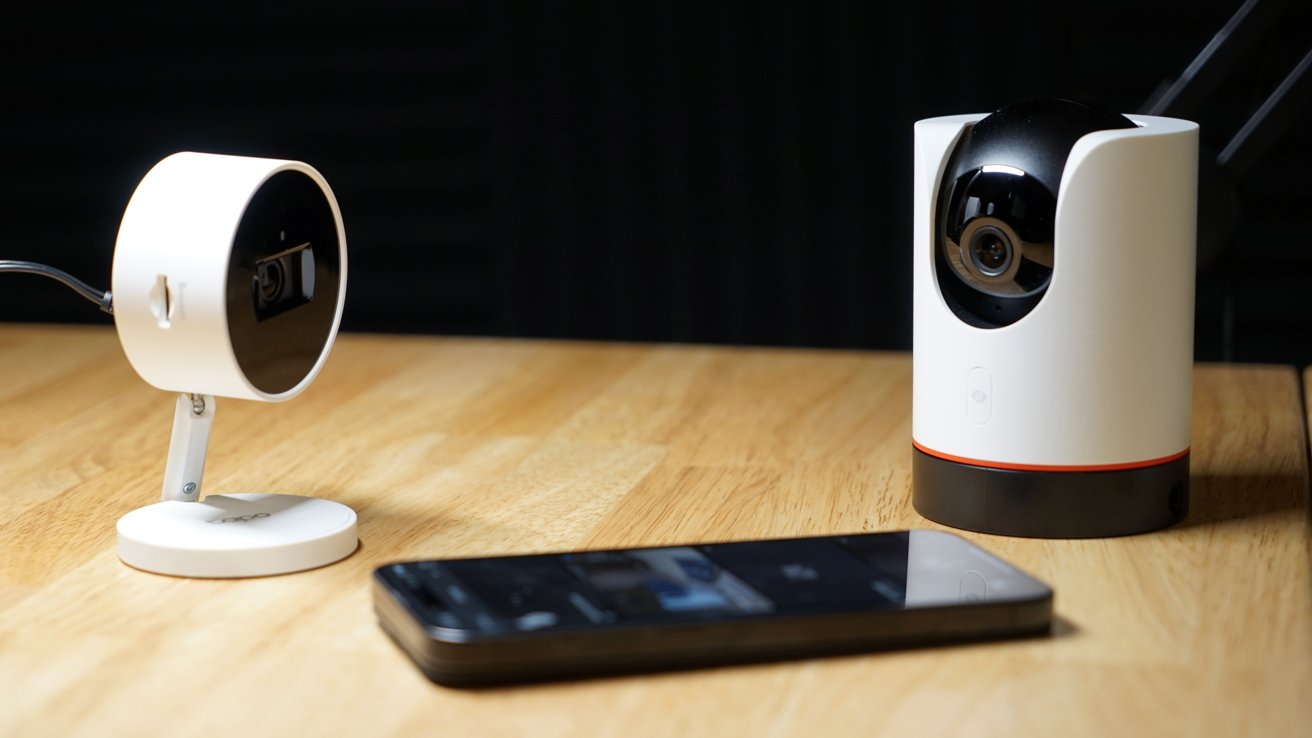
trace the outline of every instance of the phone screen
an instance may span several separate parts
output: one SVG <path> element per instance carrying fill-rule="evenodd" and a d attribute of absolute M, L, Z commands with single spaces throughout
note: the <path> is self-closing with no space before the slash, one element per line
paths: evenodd
<path fill-rule="evenodd" d="M 418 614 L 434 626 L 497 633 L 635 625 L 849 611 L 895 609 L 995 599 L 1036 597 L 1048 593 L 1043 585 L 960 537 L 933 531 L 901 532 L 558 554 L 420 562 L 389 566 L 419 601 Z"/>

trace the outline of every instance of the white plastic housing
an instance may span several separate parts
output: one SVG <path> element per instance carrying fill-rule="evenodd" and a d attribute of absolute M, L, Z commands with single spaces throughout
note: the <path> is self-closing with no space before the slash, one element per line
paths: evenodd
<path fill-rule="evenodd" d="M 136 569 L 174 576 L 209 578 L 237 578 L 276 575 L 320 567 L 343 559 L 357 549 L 357 516 L 351 508 L 329 500 L 281 494 L 210 495 L 200 502 L 169 500 L 134 510 L 121 517 L 117 525 L 117 546 L 120 559 Z"/>
<path fill-rule="evenodd" d="M 194 501 L 200 498 L 209 439 L 216 407 L 215 397 L 208 395 L 195 395 L 179 394 L 175 400 L 175 412 L 161 496 L 163 501 L 173 500 Z"/>
<path fill-rule="evenodd" d="M 301 392 L 320 370 L 338 330 L 344 299 L 344 289 L 339 290 L 332 328 L 312 371 L 286 392 L 268 393 L 255 386 L 241 370 L 231 345 L 226 308 L 226 285 L 234 236 L 250 199 L 267 179 L 288 169 L 306 174 L 322 189 L 336 223 L 342 285 L 346 278 L 346 241 L 338 203 L 324 178 L 313 167 L 294 161 L 185 152 L 166 157 L 147 173 L 135 191 L 122 219 L 115 250 L 111 287 L 117 331 L 129 362 L 146 382 L 165 390 L 269 401 L 285 400 Z"/>
<path fill-rule="evenodd" d="M 965 126 L 985 117 L 981 114 L 928 119 L 915 124 L 913 404 L 913 441 L 926 452 L 942 458 L 1000 468 L 1057 470 L 1130 468 L 1182 454 L 1190 445 L 1194 317 L 1197 124 L 1183 120 L 1129 115 L 1138 128 L 1098 131 L 1081 137 L 1069 153 L 1057 198 L 1054 269 L 1046 294 L 1030 313 L 1011 325 L 990 329 L 973 327 L 960 320 L 945 303 L 935 273 L 936 200 L 946 163 Z"/>

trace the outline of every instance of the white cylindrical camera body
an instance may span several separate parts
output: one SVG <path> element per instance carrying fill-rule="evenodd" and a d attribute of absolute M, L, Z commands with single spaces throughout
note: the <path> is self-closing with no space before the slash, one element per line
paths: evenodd
<path fill-rule="evenodd" d="M 143 178 L 127 206 L 118 235 L 113 264 L 112 289 L 116 326 L 128 360 L 145 381 L 161 389 L 269 401 L 287 400 L 305 388 L 321 368 L 336 335 L 343 308 L 346 272 L 346 240 L 338 203 L 324 178 L 309 165 L 293 161 L 185 152 L 163 159 Z"/>
<path fill-rule="evenodd" d="M 954 186 L 966 187 L 970 172 L 950 182 L 949 163 L 964 137 L 985 115 L 964 115 L 922 120 L 915 125 L 913 400 L 914 502 L 923 515 L 948 525 L 1004 534 L 1056 537 L 1114 535 L 1161 527 L 1182 518 L 1186 509 L 1191 422 L 1196 208 L 1197 125 L 1188 121 L 1131 115 L 1132 127 L 1092 131 L 1075 139 L 1060 171 L 1050 235 L 1031 267 L 1044 273 L 1043 287 L 1002 285 L 999 274 L 1014 267 L 1010 251 L 989 250 L 1008 238 L 1020 239 L 994 207 L 1019 213 L 1037 206 L 1033 198 L 1017 206 L 999 187 L 1026 167 L 985 156 L 972 172 L 994 172 L 993 194 L 972 201 L 970 192 L 949 201 Z M 1028 287 L 1027 304 L 1007 320 L 992 323 L 990 309 L 1004 313 Z M 996 236 L 981 235 L 971 219 L 997 224 Z M 966 224 L 955 241 L 948 234 L 953 216 Z M 971 298 L 972 283 L 994 294 Z"/>

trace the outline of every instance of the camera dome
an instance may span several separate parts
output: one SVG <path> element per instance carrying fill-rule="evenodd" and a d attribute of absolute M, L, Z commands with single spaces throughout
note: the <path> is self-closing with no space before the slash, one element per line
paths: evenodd
<path fill-rule="evenodd" d="M 1094 131 L 1135 127 L 1126 117 L 1082 103 L 1058 99 L 1039 99 L 1008 106 L 980 120 L 961 135 L 944 172 L 937 205 L 935 260 L 938 281 L 947 304 L 960 319 L 976 327 L 995 328 L 1012 324 L 1028 314 L 1043 297 L 1051 278 L 1055 257 L 1054 232 L 1058 190 L 1069 153 L 1078 139 Z"/>

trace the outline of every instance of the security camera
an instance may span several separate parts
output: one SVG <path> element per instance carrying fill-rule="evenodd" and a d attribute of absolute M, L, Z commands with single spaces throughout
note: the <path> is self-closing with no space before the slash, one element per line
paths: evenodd
<path fill-rule="evenodd" d="M 128 513 L 118 523 L 119 555 L 130 566 L 160 573 L 205 577 L 257 576 L 311 568 L 342 559 L 356 548 L 356 515 L 349 507 L 325 500 L 287 495 L 243 493 L 202 497 L 202 476 L 216 396 L 263 401 L 286 401 L 305 389 L 322 368 L 336 335 L 342 314 L 347 268 L 345 232 L 337 202 L 325 179 L 309 165 L 293 161 L 185 152 L 166 157 L 146 174 L 129 201 L 119 230 L 112 267 L 113 315 L 126 357 L 141 377 L 156 388 L 179 393 L 160 503 Z"/>
<path fill-rule="evenodd" d="M 1187 511 L 1191 417 L 1197 148 L 1198 126 L 1193 122 L 1149 116 L 1125 116 L 1067 100 L 1034 100 L 993 112 L 922 120 L 916 124 L 913 349 L 913 504 L 922 515 L 947 525 L 992 533 L 1046 537 L 1108 536 L 1155 529 L 1181 520 Z"/>
<path fill-rule="evenodd" d="M 186 152 L 169 156 L 151 169 L 135 190 L 120 225 L 112 269 L 115 322 L 128 360 L 145 381 L 161 389 L 255 400 L 283 400 L 298 394 L 314 378 L 328 354 L 340 320 L 346 273 L 345 233 L 336 201 L 320 173 L 298 162 Z"/>

